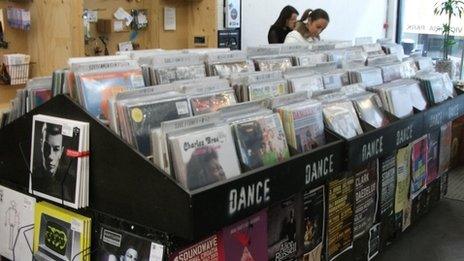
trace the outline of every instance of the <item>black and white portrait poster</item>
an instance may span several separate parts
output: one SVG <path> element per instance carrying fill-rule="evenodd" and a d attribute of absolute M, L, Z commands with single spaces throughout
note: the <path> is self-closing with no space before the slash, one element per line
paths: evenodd
<path fill-rule="evenodd" d="M 394 206 L 396 186 L 396 159 L 395 155 L 394 155 L 379 159 L 380 175 L 379 187 L 380 189 L 380 202 L 379 207 L 380 211 L 380 217 L 386 217 L 390 216 L 394 214 Z"/>
<path fill-rule="evenodd" d="M 381 223 L 378 223 L 374 225 L 369 229 L 369 234 L 368 251 L 368 255 L 367 260 L 369 261 L 373 259 L 379 253 L 380 247 L 380 229 Z"/>
<path fill-rule="evenodd" d="M 67 157 L 69 152 L 80 153 L 84 147 L 83 143 L 88 140 L 83 136 L 83 124 L 89 124 L 80 122 L 43 115 L 35 115 L 33 119 L 33 129 L 31 147 L 30 172 L 30 177 L 29 192 L 58 203 L 63 203 L 68 206 L 78 208 L 79 204 L 79 197 L 82 162 L 82 158 L 77 158 Z"/>
<path fill-rule="evenodd" d="M 355 174 L 355 199 L 354 222 L 353 229 L 354 237 L 356 238 L 362 235 L 374 224 L 377 210 L 377 198 L 378 170 L 378 166 L 377 159 L 368 164 L 366 168 L 356 173 Z"/>
<path fill-rule="evenodd" d="M 164 246 L 151 241 L 151 240 L 123 231 L 109 227 L 103 226 L 101 229 L 99 241 L 99 247 L 98 260 L 105 261 L 114 261 L 118 260 L 127 261 L 159 261 L 163 260 L 164 250 Z"/>
<path fill-rule="evenodd" d="M 304 191 L 303 198 L 304 209 L 303 216 L 303 229 L 304 233 L 303 236 L 304 260 L 311 261 L 317 261 L 321 260 L 324 239 L 325 227 L 325 188 L 323 184 L 322 186 L 312 189 Z"/>

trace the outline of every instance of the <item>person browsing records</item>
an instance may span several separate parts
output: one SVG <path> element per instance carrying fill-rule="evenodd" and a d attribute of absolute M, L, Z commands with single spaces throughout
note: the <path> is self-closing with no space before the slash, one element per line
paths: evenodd
<path fill-rule="evenodd" d="M 284 43 L 289 44 L 308 44 L 311 42 L 320 40 L 320 34 L 325 30 L 328 25 L 330 21 L 329 16 L 327 12 L 321 9 L 313 10 L 309 9 L 304 12 L 301 18 L 296 24 L 295 29 L 287 35 Z"/>
<path fill-rule="evenodd" d="M 295 29 L 295 27 L 299 13 L 293 6 L 287 5 L 282 10 L 277 20 L 270 28 L 268 35 L 268 40 L 269 44 L 279 44 L 284 43 L 285 38 L 291 31 Z"/>

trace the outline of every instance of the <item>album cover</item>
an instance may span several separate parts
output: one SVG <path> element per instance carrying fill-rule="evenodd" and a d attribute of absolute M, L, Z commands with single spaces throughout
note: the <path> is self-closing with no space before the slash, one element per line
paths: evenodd
<path fill-rule="evenodd" d="M 213 261 L 225 261 L 223 254 L 223 250 L 224 252 L 223 246 L 221 242 L 221 233 L 217 233 L 205 239 L 186 248 L 176 252 L 170 256 L 169 261 L 200 261 L 204 260 Z"/>
<path fill-rule="evenodd" d="M 305 76 L 291 77 L 288 79 L 290 84 L 291 90 L 291 92 L 295 93 L 297 92 L 306 91 L 310 97 L 312 93 L 316 91 L 322 91 L 324 88 L 323 81 L 321 75 L 312 75 L 310 76 Z"/>
<path fill-rule="evenodd" d="M 448 171 L 450 167 L 451 154 L 452 140 L 452 123 L 450 122 L 440 127 L 442 128 L 441 129 L 439 147 L 439 169 L 438 174 L 439 176 Z"/>
<path fill-rule="evenodd" d="M 362 129 L 355 111 L 354 107 L 350 101 L 340 101 L 327 104 L 323 108 L 323 113 L 325 122 L 329 128 L 345 138 L 348 139 L 355 137 L 363 133 Z"/>
<path fill-rule="evenodd" d="M 224 260 L 236 260 L 251 261 L 268 260 L 267 249 L 267 214 L 265 209 L 235 224 L 225 228 L 222 231 L 222 241 L 224 252 Z"/>
<path fill-rule="evenodd" d="M 345 178 L 341 178 L 335 179 L 329 182 L 328 195 L 328 225 L 326 241 L 327 260 L 334 260 L 343 253 L 353 247 L 353 215 L 354 211 L 353 207 L 354 201 L 354 181 L 353 177 L 347 177 Z"/>
<path fill-rule="evenodd" d="M 157 84 L 165 84 L 181 80 L 189 80 L 202 78 L 206 78 L 206 68 L 204 64 L 195 64 L 193 65 L 171 66 L 156 68 L 154 69 L 157 80 Z"/>
<path fill-rule="evenodd" d="M 379 159 L 380 175 L 379 174 L 380 182 L 380 194 L 379 209 L 380 207 L 379 213 L 380 217 L 387 217 L 394 214 L 395 191 L 396 189 L 396 155 L 392 155 L 394 156 L 390 156 L 383 158 Z"/>
<path fill-rule="evenodd" d="M 227 91 L 219 93 L 209 94 L 190 98 L 190 101 L 192 108 L 193 113 L 195 116 L 207 113 L 216 112 L 221 108 L 233 105 L 237 103 L 237 101 L 234 93 L 231 89 L 231 91 Z"/>
<path fill-rule="evenodd" d="M 0 255 L 11 260 L 32 260 L 32 250 L 30 247 L 33 241 L 34 212 L 35 211 L 36 199 L 25 194 L 20 193 L 16 191 L 0 185 L 0 238 Z"/>
<path fill-rule="evenodd" d="M 367 95 L 361 95 L 353 98 L 352 101 L 358 115 L 360 119 L 361 119 L 370 125 L 375 128 L 380 128 L 388 125 L 389 121 L 385 114 L 377 105 L 375 97 L 379 97 L 375 94 L 369 94 Z"/>
<path fill-rule="evenodd" d="M 191 116 L 190 106 L 186 97 L 174 97 L 171 99 L 155 100 L 139 103 L 135 101 L 127 105 L 126 110 L 129 117 L 129 124 L 133 139 L 137 148 L 144 156 L 151 156 L 150 141 L 150 133 L 152 129 L 159 128 L 162 122 L 172 120 L 189 117 Z"/>
<path fill-rule="evenodd" d="M 241 61 L 237 62 L 233 62 L 225 63 L 213 64 L 211 65 L 212 71 L 212 75 L 217 75 L 221 77 L 227 77 L 231 75 L 232 74 L 238 73 L 247 72 L 251 70 L 253 71 L 254 68 L 250 68 L 248 62 L 244 61 Z"/>
<path fill-rule="evenodd" d="M 96 255 L 100 261 L 129 260 L 152 261 L 156 261 L 163 260 L 164 250 L 164 246 L 146 238 L 140 237 L 131 233 L 110 227 L 104 225 L 101 227 L 98 245 L 98 252 Z"/>
<path fill-rule="evenodd" d="M 229 125 L 220 125 L 215 127 L 184 133 L 177 136 L 174 133 L 169 139 L 174 170 L 177 180 L 187 188 L 192 190 L 236 176 L 240 174 L 240 168 L 235 147 L 234 142 Z"/>
<path fill-rule="evenodd" d="M 306 190 L 303 195 L 303 241 L 304 260 L 311 261 L 319 261 L 323 257 L 322 253 L 323 245 L 325 240 L 326 218 L 326 207 L 325 185 L 310 190 Z"/>
<path fill-rule="evenodd" d="M 83 251 L 90 247 L 90 239 L 91 235 L 90 224 L 90 218 L 88 218 L 72 212 L 45 202 L 36 203 L 35 217 L 34 238 L 34 255 L 43 260 L 56 260 L 63 261 L 79 260 L 81 261 L 91 259 L 82 255 Z"/>
<path fill-rule="evenodd" d="M 83 157 L 79 158 L 72 158 L 68 154 L 83 152 L 88 150 L 88 123 L 43 115 L 34 115 L 32 130 L 33 128 L 31 147 L 29 192 L 33 194 L 77 209 L 81 204 L 81 198 L 80 191 L 84 178 L 88 173 L 88 158 Z"/>
<path fill-rule="evenodd" d="M 376 257 L 378 254 L 380 250 L 380 244 L 381 228 L 381 223 L 380 223 L 373 225 L 369 230 L 368 254 L 367 259 L 369 261 Z"/>
<path fill-rule="evenodd" d="M 401 228 L 402 224 L 403 216 L 404 216 L 410 200 L 409 194 L 411 186 L 411 175 L 410 177 L 411 169 L 411 149 L 410 144 L 409 146 L 402 148 L 397 151 L 396 160 L 396 170 L 397 176 L 395 198 L 395 202 L 394 206 L 395 210 L 395 218 L 397 226 Z"/>
<path fill-rule="evenodd" d="M 427 134 L 421 138 L 413 142 L 411 146 L 411 194 L 413 198 L 421 192 L 426 186 L 427 169 L 428 155 L 428 139 Z"/>
<path fill-rule="evenodd" d="M 428 135 L 428 150 L 426 168 L 426 186 L 427 186 L 439 177 L 439 171 L 438 173 L 439 163 L 439 154 L 440 130 L 432 130 Z"/>
<path fill-rule="evenodd" d="M 256 61 L 255 62 L 259 71 L 284 71 L 288 68 L 292 67 L 292 60 L 289 56 L 284 58 L 278 58 L 270 59 L 268 58 L 264 59 L 260 59 Z"/>
<path fill-rule="evenodd" d="M 234 131 L 238 148 L 240 152 L 240 159 L 245 170 L 251 170 L 259 167 L 272 165 L 289 158 L 289 152 L 284 130 L 282 124 L 281 120 L 278 114 L 271 114 L 246 122 L 239 123 L 234 126 Z"/>
<path fill-rule="evenodd" d="M 295 257 L 297 249 L 296 228 L 295 208 L 296 206 L 295 197 L 290 198 L 275 204 L 269 208 L 268 213 L 268 252 L 269 260 L 273 261 L 290 259 Z"/>
<path fill-rule="evenodd" d="M 101 120 L 108 120 L 108 100 L 116 94 L 128 90 L 136 88 L 144 87 L 144 81 L 141 69 L 136 70 L 113 72 L 82 73 L 79 76 L 83 104 L 91 115 Z"/>
<path fill-rule="evenodd" d="M 355 182 L 354 191 L 355 195 L 354 210 L 354 218 L 353 231 L 355 239 L 361 236 L 368 231 L 369 228 L 374 224 L 377 212 L 378 186 L 378 162 L 375 160 L 368 164 L 366 168 L 354 174 Z"/>
<path fill-rule="evenodd" d="M 321 103 L 312 101 L 306 101 L 278 108 L 284 124 L 284 128 L 288 143 L 295 153 L 303 153 L 314 149 L 324 144 L 325 144 L 325 137 Z"/>
<path fill-rule="evenodd" d="M 278 81 L 262 82 L 250 84 L 248 87 L 248 100 L 251 101 L 261 100 L 262 99 L 269 98 L 281 95 L 288 93 L 288 89 L 287 82 L 284 80 L 280 80 Z"/>

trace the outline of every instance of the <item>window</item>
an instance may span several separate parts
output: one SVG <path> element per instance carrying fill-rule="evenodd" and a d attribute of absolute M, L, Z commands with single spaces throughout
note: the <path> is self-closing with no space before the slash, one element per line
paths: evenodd
<path fill-rule="evenodd" d="M 398 42 L 404 45 L 406 54 L 413 52 L 422 52 L 422 55 L 430 57 L 435 60 L 443 57 L 443 36 L 441 32 L 443 24 L 447 22 L 447 15 L 438 16 L 434 14 L 434 10 L 437 0 L 399 0 L 398 35 Z M 464 47 L 464 13 L 462 18 L 456 17 L 452 19 L 452 27 L 454 31 L 452 35 L 456 43 L 453 47 L 449 56 L 451 60 L 455 61 L 458 67 L 458 74 L 462 68 L 461 64 Z"/>

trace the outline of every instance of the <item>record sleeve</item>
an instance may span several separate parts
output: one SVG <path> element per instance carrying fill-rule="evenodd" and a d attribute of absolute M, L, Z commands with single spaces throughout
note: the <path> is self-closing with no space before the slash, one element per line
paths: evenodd
<path fill-rule="evenodd" d="M 71 207 L 76 208 L 84 207 L 82 200 L 86 193 L 81 193 L 81 189 L 88 189 L 88 185 L 83 183 L 88 179 L 84 178 L 88 175 L 88 157 L 82 157 L 74 158 L 69 155 L 86 152 L 89 148 L 89 142 L 88 123 L 43 115 L 35 115 L 33 118 L 30 166 L 29 193 Z"/>
<path fill-rule="evenodd" d="M 426 179 L 426 186 L 428 186 L 439 177 L 439 150 L 440 134 L 440 130 L 432 130 L 428 135 L 428 144 L 427 165 L 426 170 L 427 168 Z"/>
<path fill-rule="evenodd" d="M 286 94 L 288 93 L 288 85 L 286 81 L 284 80 L 279 80 L 281 81 L 263 82 L 250 84 L 247 89 L 248 89 L 248 100 L 250 101 L 254 101 Z"/>
<path fill-rule="evenodd" d="M 215 261 L 226 261 L 223 256 L 223 246 L 221 242 L 220 243 L 221 237 L 221 233 L 217 233 L 190 246 L 182 250 L 176 252 L 170 256 L 169 261 L 198 261 L 202 260 Z"/>
<path fill-rule="evenodd" d="M 340 101 L 324 105 L 323 110 L 324 120 L 327 126 L 334 131 L 345 138 L 348 139 L 352 138 L 363 133 L 361 126 L 358 119 L 355 111 L 351 102 L 347 101 Z"/>
<path fill-rule="evenodd" d="M 451 122 L 442 126 L 441 129 L 439 148 L 439 170 L 438 175 L 440 176 L 444 173 L 448 171 L 450 167 L 452 140 L 452 124 Z"/>
<path fill-rule="evenodd" d="M 268 252 L 269 260 L 276 261 L 283 260 L 287 260 L 295 257 L 297 249 L 296 228 L 295 208 L 296 206 L 295 198 L 293 197 L 272 205 L 268 211 Z"/>
<path fill-rule="evenodd" d="M 379 159 L 380 174 L 379 177 L 380 179 L 379 184 L 380 192 L 379 211 L 378 211 L 381 218 L 391 216 L 394 212 L 395 193 L 396 187 L 396 155 L 392 155 L 384 158 Z"/>
<path fill-rule="evenodd" d="M 135 143 L 136 147 L 143 155 L 148 156 L 152 154 L 150 147 L 150 133 L 152 129 L 159 128 L 162 122 L 172 120 L 189 117 L 191 116 L 190 106 L 186 97 L 180 97 L 169 99 L 157 100 L 128 104 L 126 109 L 132 134 L 132 138 Z"/>
<path fill-rule="evenodd" d="M 387 117 L 383 111 L 379 108 L 376 101 L 381 99 L 375 94 L 367 94 L 365 95 L 360 95 L 356 97 L 352 98 L 353 105 L 360 119 L 367 123 L 375 128 L 380 128 L 388 125 L 389 121 Z"/>
<path fill-rule="evenodd" d="M 142 73 L 140 69 L 135 70 L 114 72 L 82 73 L 78 77 L 80 84 L 83 104 L 91 115 L 101 120 L 108 120 L 108 100 L 116 94 L 123 91 L 138 88 L 144 87 L 144 82 Z"/>
<path fill-rule="evenodd" d="M 381 225 L 381 223 L 378 223 L 374 225 L 369 229 L 369 232 L 368 252 L 367 260 L 369 261 L 376 257 L 379 254 L 380 250 Z"/>
<path fill-rule="evenodd" d="M 242 165 L 246 171 L 260 167 L 272 165 L 289 158 L 289 152 L 284 130 L 282 124 L 281 120 L 278 114 L 272 114 L 256 118 L 250 121 L 242 122 L 234 125 L 234 130 L 237 146 L 240 152 L 240 157 Z"/>
<path fill-rule="evenodd" d="M 303 198 L 303 236 L 302 243 L 303 241 L 304 260 L 311 261 L 318 261 L 323 257 L 322 250 L 325 239 L 326 219 L 326 205 L 325 186 L 321 186 L 316 188 L 304 191 Z"/>
<path fill-rule="evenodd" d="M 1 217 L 0 230 L 0 255 L 11 260 L 32 260 L 32 253 L 29 246 L 33 241 L 33 231 L 29 230 L 34 226 L 34 214 L 36 202 L 35 198 L 29 196 L 0 185 L 0 213 Z"/>
<path fill-rule="evenodd" d="M 292 77 L 287 80 L 289 81 L 291 88 L 291 92 L 295 93 L 297 92 L 306 91 L 310 97 L 314 91 L 322 91 L 324 88 L 322 77 L 319 75 L 312 75 L 310 76 Z"/>
<path fill-rule="evenodd" d="M 249 261 L 268 260 L 267 251 L 267 216 L 266 209 L 235 224 L 225 228 L 222 231 L 222 241 L 224 252 L 224 260 L 244 260 Z"/>
<path fill-rule="evenodd" d="M 104 261 L 121 260 L 159 261 L 163 260 L 164 250 L 164 246 L 146 238 L 141 237 L 131 233 L 103 225 L 100 230 L 100 235 L 98 245 L 98 260 Z"/>
<path fill-rule="evenodd" d="M 353 223 L 354 185 L 354 181 L 353 177 L 348 177 L 344 178 L 335 179 L 329 182 L 328 195 L 328 225 L 326 241 L 326 252 L 328 260 L 334 260 L 343 253 L 353 247 Z"/>
<path fill-rule="evenodd" d="M 36 203 L 35 217 L 34 238 L 34 257 L 40 260 L 56 260 L 61 261 L 78 260 L 82 261 L 87 260 L 82 254 L 84 250 L 89 248 L 91 243 L 90 239 L 91 231 L 90 218 L 85 217 L 64 209 L 45 202 Z"/>
<path fill-rule="evenodd" d="M 355 239 L 361 236 L 368 231 L 370 227 L 374 224 L 377 212 L 378 192 L 378 162 L 375 160 L 368 164 L 366 168 L 354 174 L 355 181 L 354 184 L 355 196 L 353 233 Z"/>
<path fill-rule="evenodd" d="M 199 96 L 191 97 L 190 101 L 192 109 L 194 115 L 199 115 L 218 111 L 221 108 L 233 105 L 237 103 L 237 101 L 234 93 L 231 89 L 230 91 L 220 92 L 219 93 L 207 94 Z"/>
<path fill-rule="evenodd" d="M 412 143 L 411 148 L 411 193 L 413 199 L 426 187 L 427 168 L 428 156 L 428 139 L 427 134 Z"/>
<path fill-rule="evenodd" d="M 192 190 L 236 176 L 240 174 L 240 169 L 234 142 L 229 125 L 220 125 L 215 127 L 205 129 L 201 129 L 193 132 L 187 132 L 179 135 L 173 134 L 169 139 L 174 172 L 178 181 L 188 189 Z"/>
<path fill-rule="evenodd" d="M 403 217 L 406 213 L 408 205 L 410 201 L 410 197 L 411 179 L 410 175 L 411 171 L 411 148 L 409 144 L 407 147 L 402 148 L 398 150 L 396 157 L 396 168 L 397 176 L 395 198 L 395 202 L 394 206 L 395 212 L 395 222 L 397 225 L 397 227 L 401 229 L 403 221 Z"/>

